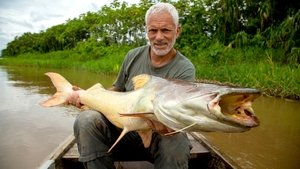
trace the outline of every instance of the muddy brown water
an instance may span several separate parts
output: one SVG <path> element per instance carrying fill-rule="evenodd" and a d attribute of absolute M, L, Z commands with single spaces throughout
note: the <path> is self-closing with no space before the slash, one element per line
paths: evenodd
<path fill-rule="evenodd" d="M 55 91 L 49 79 L 42 74 L 51 70 L 60 73 L 73 83 L 83 88 L 87 88 L 99 81 L 106 87 L 111 86 L 115 77 L 113 74 L 111 76 L 72 70 L 43 69 L 5 66 L 0 66 L 0 98 L 1 102 L 0 111 L 0 168 L 11 169 L 29 169 L 37 167 L 54 148 L 72 132 L 73 122 L 79 110 L 71 106 L 62 106 L 50 108 L 43 108 L 38 103 L 46 99 Z M 248 169 L 295 169 L 299 167 L 300 147 L 300 101 L 289 101 L 272 97 L 261 97 L 254 103 L 253 107 L 261 122 L 260 126 L 244 133 L 203 133 L 220 151 L 226 154 L 242 167 Z"/>

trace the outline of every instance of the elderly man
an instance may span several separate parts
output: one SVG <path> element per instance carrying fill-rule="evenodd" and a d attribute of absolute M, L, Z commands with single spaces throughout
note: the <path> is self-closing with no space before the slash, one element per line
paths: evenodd
<path fill-rule="evenodd" d="M 147 160 L 154 163 L 155 169 L 179 169 L 188 168 L 188 164 L 190 153 L 191 145 L 185 133 L 180 133 L 170 136 L 162 136 L 156 133 L 153 134 L 151 144 L 149 148 L 144 148 L 142 141 L 136 131 L 127 133 L 111 152 L 107 153 L 108 150 L 120 134 L 121 130 L 110 123 L 101 113 L 93 111 L 85 111 L 77 116 L 74 126 L 74 132 L 80 155 L 79 160 L 83 162 L 85 167 L 89 169 L 94 169 L 115 168 L 114 163 L 114 159 L 125 159 L 129 156 L 136 159 Z M 120 71 L 115 82 L 110 90 L 123 92 L 133 90 L 133 86 L 131 79 L 135 76 L 141 74 L 149 74 L 166 78 L 175 78 L 189 81 L 193 81 L 195 76 L 195 70 L 193 65 L 189 60 L 173 47 L 180 32 L 179 19 L 178 13 L 176 9 L 173 5 L 166 3 L 158 3 L 149 8 L 145 16 L 146 31 L 150 46 L 149 44 L 129 51 L 123 63 Z M 68 100 L 69 104 L 80 105 L 80 100 L 75 91 L 74 93 Z"/>

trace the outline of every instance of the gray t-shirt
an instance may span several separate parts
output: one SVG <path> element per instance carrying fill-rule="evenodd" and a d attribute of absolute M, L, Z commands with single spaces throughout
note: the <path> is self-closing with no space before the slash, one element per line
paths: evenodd
<path fill-rule="evenodd" d="M 167 78 L 180 79 L 188 81 L 194 81 L 195 77 L 195 69 L 193 64 L 187 58 L 177 51 L 176 56 L 168 64 L 158 68 L 153 67 L 151 64 L 150 55 L 149 57 L 150 45 L 140 47 L 136 48 L 129 51 L 124 60 L 116 80 L 113 85 L 123 91 L 129 91 L 133 90 L 133 85 L 131 80 L 134 76 L 142 74 L 148 74 L 160 77 Z"/>

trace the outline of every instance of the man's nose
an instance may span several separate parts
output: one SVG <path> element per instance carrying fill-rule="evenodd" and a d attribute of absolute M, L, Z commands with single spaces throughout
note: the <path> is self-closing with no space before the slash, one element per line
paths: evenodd
<path fill-rule="evenodd" d="M 157 39 L 163 39 L 164 37 L 164 35 L 162 31 L 157 31 L 156 38 Z"/>

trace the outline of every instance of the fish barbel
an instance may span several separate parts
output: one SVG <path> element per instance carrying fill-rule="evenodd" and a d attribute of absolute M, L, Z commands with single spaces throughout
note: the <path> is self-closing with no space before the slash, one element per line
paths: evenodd
<path fill-rule="evenodd" d="M 243 132 L 259 125 L 259 121 L 252 108 L 252 102 L 262 94 L 259 90 L 250 88 L 235 88 L 211 84 L 188 82 L 182 80 L 168 79 L 158 77 L 150 75 L 142 74 L 133 78 L 134 90 L 127 92 L 118 92 L 107 90 L 99 83 L 86 90 L 80 90 L 79 95 L 81 103 L 90 108 L 102 113 L 111 123 L 123 130 L 119 137 L 110 149 L 109 152 L 128 131 L 137 131 L 141 137 L 145 147 L 150 147 L 153 125 L 159 123 L 174 131 L 173 133 L 184 131 L 209 131 L 232 132 Z M 47 107 L 65 103 L 66 99 L 73 93 L 72 84 L 59 74 L 51 72 L 46 73 L 58 91 L 50 98 L 40 104 Z"/>

